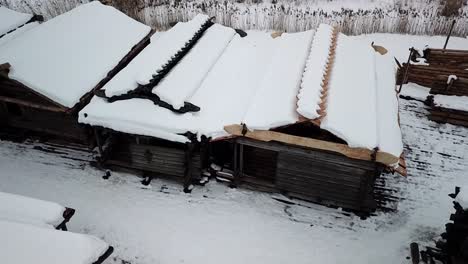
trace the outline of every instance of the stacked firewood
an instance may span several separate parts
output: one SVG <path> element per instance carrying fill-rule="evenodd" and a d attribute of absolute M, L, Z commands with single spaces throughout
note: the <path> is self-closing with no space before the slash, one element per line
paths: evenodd
<path fill-rule="evenodd" d="M 424 57 L 427 63 L 431 65 L 436 65 L 447 66 L 451 68 L 458 68 L 463 70 L 468 69 L 468 50 L 459 50 L 429 49 L 424 50 Z"/>
<path fill-rule="evenodd" d="M 398 78 L 398 83 L 404 83 L 411 82 L 434 89 L 430 93 L 437 94 L 462 95 L 468 96 L 468 50 L 427 49 L 423 51 L 422 57 L 417 50 L 411 49 L 409 60 L 400 67 Z M 451 78 L 451 76 L 456 77 L 457 78 Z M 448 88 L 451 92 L 447 92 Z"/>
<path fill-rule="evenodd" d="M 448 105 L 442 106 L 434 100 L 434 95 L 461 96 L 468 98 L 468 51 L 458 50 L 436 49 L 427 49 L 423 52 L 423 56 L 412 48 L 407 63 L 403 64 L 400 68 L 397 81 L 400 84 L 411 82 L 430 88 L 431 96 L 428 97 L 426 103 L 431 106 L 430 114 L 429 118 L 434 121 L 444 123 L 450 123 L 455 125 L 468 126 L 468 111 L 458 107 Z M 451 98 L 449 100 L 456 100 Z"/>
<path fill-rule="evenodd" d="M 455 212 L 450 217 L 450 222 L 446 224 L 446 231 L 441 235 L 441 239 L 436 242 L 436 248 L 428 247 L 419 255 L 417 244 L 413 243 L 411 246 L 412 262 L 415 263 L 420 263 L 421 260 L 424 263 L 439 263 L 435 260 L 445 264 L 468 264 L 468 208 L 464 208 L 463 205 L 456 201 L 453 201 Z M 448 195 L 455 199 L 460 191 L 460 187 L 456 187 L 455 193 Z"/>
<path fill-rule="evenodd" d="M 404 63 L 402 67 L 399 72 L 398 81 L 400 84 L 401 82 L 406 83 L 411 82 L 437 90 L 445 90 L 449 85 L 448 81 L 450 76 L 457 76 L 457 80 L 454 80 L 451 85 L 450 89 L 455 92 L 459 89 L 463 89 L 467 91 L 466 95 L 468 95 L 468 70 L 461 69 L 456 67 L 450 67 L 450 65 L 435 64 L 423 65 L 410 64 L 410 67 L 406 70 L 408 64 Z"/>

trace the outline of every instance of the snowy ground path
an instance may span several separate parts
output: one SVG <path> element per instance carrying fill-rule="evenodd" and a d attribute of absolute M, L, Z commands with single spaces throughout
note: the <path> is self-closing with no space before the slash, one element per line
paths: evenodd
<path fill-rule="evenodd" d="M 0 141 L 0 190 L 53 201 L 78 209 L 69 226 L 70 230 L 99 236 L 116 248 L 113 257 L 107 263 L 120 264 L 229 263 L 293 263 L 297 264 L 324 263 L 344 263 L 348 264 L 379 263 L 385 264 L 410 263 L 406 258 L 409 253 L 408 244 L 414 241 L 429 245 L 441 233 L 451 211 L 451 200 L 447 195 L 457 186 L 468 188 L 468 129 L 450 125 L 441 125 L 428 120 L 426 107 L 420 102 L 401 100 L 401 121 L 409 176 L 405 178 L 395 175 L 385 175 L 386 188 L 397 191 L 391 195 L 399 198 L 394 212 L 379 212 L 365 220 L 338 210 L 310 204 L 305 206 L 289 205 L 276 201 L 273 195 L 229 188 L 223 184 L 212 181 L 204 187 L 196 187 L 191 194 L 182 193 L 180 185 L 164 180 L 154 180 L 150 188 L 144 188 L 139 178 L 123 173 L 114 173 L 109 180 L 102 180 L 103 172 L 88 165 L 89 155 L 81 155 L 80 151 L 45 152 L 33 144 L 18 144 Z M 408 47 L 395 42 L 393 53 L 403 61 Z M 375 39 L 381 45 L 380 35 L 369 35 L 367 41 Z M 454 48 L 466 46 L 468 40 L 458 39 L 461 43 Z M 431 38 L 432 43 L 440 43 L 442 38 Z M 70 156 L 79 157 L 82 161 L 70 160 Z M 426 39 L 420 39 L 419 43 L 427 43 Z"/>

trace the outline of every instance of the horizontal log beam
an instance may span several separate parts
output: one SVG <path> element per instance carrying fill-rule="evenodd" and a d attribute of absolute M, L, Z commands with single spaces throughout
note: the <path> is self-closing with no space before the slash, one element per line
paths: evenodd
<path fill-rule="evenodd" d="M 374 160 L 380 163 L 390 166 L 399 163 L 399 157 L 396 157 L 388 153 L 382 152 L 377 152 L 376 158 L 374 159 L 375 152 L 371 150 L 363 148 L 352 148 L 344 144 L 342 144 L 314 139 L 296 136 L 273 131 L 268 131 L 260 130 L 250 131 L 248 130 L 243 133 L 243 127 L 239 125 L 224 126 L 225 131 L 232 135 L 241 136 L 265 142 L 274 141 L 302 147 L 334 152 L 341 154 L 349 158 L 370 161 Z"/>

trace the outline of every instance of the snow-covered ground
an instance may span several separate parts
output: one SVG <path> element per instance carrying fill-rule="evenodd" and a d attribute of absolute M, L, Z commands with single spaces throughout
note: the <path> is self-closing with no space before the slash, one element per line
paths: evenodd
<path fill-rule="evenodd" d="M 414 241 L 429 245 L 442 231 L 452 209 L 451 199 L 446 195 L 453 191 L 455 186 L 468 187 L 468 129 L 451 125 L 438 124 L 428 120 L 426 107 L 421 102 L 400 100 L 402 130 L 408 169 L 407 179 L 397 175 L 385 175 L 386 188 L 397 191 L 392 195 L 398 198 L 395 212 L 378 212 L 365 220 L 338 210 L 311 204 L 296 205 L 283 203 L 273 199 L 276 195 L 229 188 L 223 184 L 211 181 L 204 187 L 196 187 L 191 194 L 183 194 L 181 185 L 161 179 L 154 180 L 151 187 L 144 187 L 138 178 L 125 173 L 114 173 L 109 180 L 102 180 L 103 172 L 89 166 L 86 161 L 73 161 L 62 156 L 78 156 L 79 152 L 47 153 L 30 144 L 18 144 L 0 141 L 0 190 L 56 202 L 78 210 L 68 225 L 71 231 L 96 235 L 115 247 L 113 257 L 106 263 L 131 264 L 178 263 L 274 263 L 344 263 L 348 264 L 377 263 L 389 264 L 408 263 L 409 243 Z M 360 38 L 364 41 L 384 45 L 397 56 L 407 57 L 403 50 L 407 51 L 413 41 L 419 45 L 428 41 L 434 45 L 439 45 L 440 38 L 397 37 L 393 35 L 376 34 Z M 468 40 L 456 40 L 452 42 L 454 48 L 468 48 Z M 384 40 L 394 40 L 386 46 Z"/>

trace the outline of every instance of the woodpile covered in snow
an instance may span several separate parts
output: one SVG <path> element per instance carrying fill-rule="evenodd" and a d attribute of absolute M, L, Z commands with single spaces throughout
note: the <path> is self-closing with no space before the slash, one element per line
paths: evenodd
<path fill-rule="evenodd" d="M 468 126 L 468 51 L 464 50 L 434 49 L 425 49 L 423 53 L 424 66 L 417 63 L 414 65 L 410 58 L 410 64 L 404 64 L 399 73 L 399 82 L 404 83 L 409 82 L 426 87 L 431 90 L 426 102 L 432 106 L 430 119 L 437 122 L 450 123 L 457 125 Z M 411 54 L 417 53 L 412 49 Z"/>

